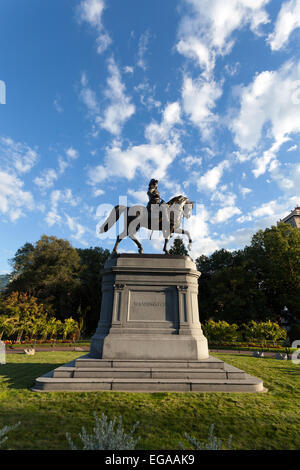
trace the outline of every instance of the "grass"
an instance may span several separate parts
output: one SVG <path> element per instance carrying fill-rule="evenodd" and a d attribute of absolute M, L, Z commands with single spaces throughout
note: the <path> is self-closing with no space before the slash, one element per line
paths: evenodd
<path fill-rule="evenodd" d="M 33 385 L 35 378 L 60 365 L 82 355 L 77 352 L 40 352 L 33 356 L 14 354 L 7 355 L 7 365 L 0 365 L 0 428 L 21 421 L 21 425 L 9 434 L 3 449 L 69 449 L 65 434 L 68 432 L 74 441 L 84 425 L 89 432 L 94 426 L 94 410 L 99 416 L 104 412 L 110 419 L 114 416 L 122 415 L 125 430 L 129 430 L 136 421 L 140 422 L 136 434 L 142 437 L 137 448 L 150 450 L 157 449 L 179 449 L 178 441 L 182 441 L 188 449 L 188 443 L 184 438 L 185 432 L 201 441 L 206 441 L 211 423 L 215 425 L 215 434 L 225 442 L 232 433 L 232 449 L 300 449 L 299 427 L 300 423 L 300 365 L 295 365 L 288 361 L 280 361 L 270 358 L 261 359 L 239 355 L 215 354 L 213 355 L 255 376 L 262 378 L 269 391 L 263 394 L 185 393 L 156 393 L 152 394 L 109 392 L 67 392 L 34 393 L 29 388 Z"/>

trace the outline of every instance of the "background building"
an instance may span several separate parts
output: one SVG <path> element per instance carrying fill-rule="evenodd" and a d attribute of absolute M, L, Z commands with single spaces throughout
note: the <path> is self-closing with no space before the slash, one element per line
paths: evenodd
<path fill-rule="evenodd" d="M 292 226 L 300 229 L 300 207 L 296 207 L 289 215 L 279 221 L 280 222 L 291 224 Z"/>

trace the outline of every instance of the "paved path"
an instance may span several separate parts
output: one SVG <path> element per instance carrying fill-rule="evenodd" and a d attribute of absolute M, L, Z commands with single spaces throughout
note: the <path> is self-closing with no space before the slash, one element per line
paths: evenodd
<path fill-rule="evenodd" d="M 72 347 L 56 347 L 54 348 L 40 347 L 35 348 L 36 352 L 66 351 L 79 352 L 88 352 L 91 348 L 88 346 L 76 347 Z M 231 354 L 236 354 L 249 355 L 253 356 L 253 351 L 226 350 L 218 349 L 210 349 L 210 353 Z M 24 348 L 17 348 L 11 349 L 7 348 L 6 351 L 7 354 L 24 354 Z M 274 357 L 276 353 L 272 352 L 264 352 L 264 357 Z"/>
<path fill-rule="evenodd" d="M 37 352 L 51 352 L 56 351 L 54 352 L 60 351 L 85 352 L 90 350 L 90 346 L 84 346 L 80 347 L 57 347 L 53 348 L 41 347 L 36 347 L 35 350 Z M 14 348 L 12 349 L 6 348 L 6 353 L 9 354 L 23 354 L 24 352 L 24 348 Z"/>

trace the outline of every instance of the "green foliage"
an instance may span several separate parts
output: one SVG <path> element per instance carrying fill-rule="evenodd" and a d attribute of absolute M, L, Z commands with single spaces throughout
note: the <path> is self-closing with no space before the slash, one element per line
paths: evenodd
<path fill-rule="evenodd" d="M 8 433 L 9 432 L 16 428 L 20 425 L 20 422 L 19 422 L 14 425 L 10 426 L 5 426 L 1 429 L 0 430 L 0 446 L 8 439 L 7 435 Z"/>
<path fill-rule="evenodd" d="M 69 337 L 72 337 L 73 340 L 79 339 L 80 335 L 79 326 L 77 322 L 71 317 L 65 320 L 63 326 L 63 338 L 65 339 Z"/>
<path fill-rule="evenodd" d="M 49 306 L 39 303 L 36 298 L 25 293 L 20 293 L 14 292 L 2 302 L 0 314 L 0 339 L 4 338 L 8 339 L 17 335 L 17 341 L 21 341 L 23 335 L 30 341 L 40 338 L 46 340 L 49 336 L 51 339 L 61 335 L 65 339 L 69 337 L 74 340 L 79 338 L 80 334 L 78 322 L 71 318 L 67 318 L 63 323 L 52 316 L 52 310 Z"/>
<path fill-rule="evenodd" d="M 211 318 L 215 320 L 225 320 L 231 323 L 235 322 L 239 324 L 249 320 L 260 321 L 278 321 L 283 307 L 286 306 L 293 316 L 300 319 L 300 230 L 282 222 L 276 227 L 257 232 L 252 238 L 251 245 L 242 250 L 230 252 L 223 249 L 215 252 L 209 257 L 202 255 L 196 261 L 197 268 L 202 274 L 199 280 L 199 308 L 202 321 Z"/>
<path fill-rule="evenodd" d="M 136 423 L 128 434 L 125 433 L 122 427 L 122 417 L 120 416 L 117 424 L 115 417 L 110 422 L 103 412 L 100 420 L 95 412 L 94 414 L 95 420 L 95 426 L 92 434 L 88 434 L 85 428 L 83 427 L 79 437 L 82 442 L 83 446 L 82 450 L 134 450 L 140 438 L 134 439 L 133 435 L 139 423 Z M 69 434 L 67 432 L 66 437 L 72 450 L 77 450 L 76 446 L 71 439 Z"/>
<path fill-rule="evenodd" d="M 76 300 L 76 293 L 80 283 L 79 281 L 80 259 L 78 252 L 71 245 L 67 240 L 59 239 L 57 237 L 44 235 L 34 245 L 27 243 L 19 250 L 11 261 L 13 269 L 12 280 L 8 287 L 9 293 L 17 291 L 24 292 L 37 297 L 40 302 L 53 305 L 57 318 L 62 319 L 66 318 L 70 312 L 74 311 L 74 304 Z"/>
<path fill-rule="evenodd" d="M 24 292 L 31 296 L 37 297 L 39 304 L 52 305 L 52 315 L 61 322 L 70 316 L 79 322 L 80 330 L 90 334 L 97 327 L 101 305 L 101 270 L 110 254 L 109 250 L 104 250 L 98 247 L 86 249 L 74 249 L 68 241 L 44 235 L 35 244 L 27 243 L 17 251 L 14 257 L 10 262 L 13 268 L 12 281 L 8 286 L 8 295 L 14 292 Z"/>
<path fill-rule="evenodd" d="M 243 340 L 249 342 L 271 342 L 275 345 L 280 341 L 284 341 L 287 335 L 286 330 L 278 325 L 277 323 L 269 321 L 263 322 L 259 322 L 251 321 L 246 324 L 246 323 L 239 326 L 236 324 L 230 324 L 224 321 L 218 321 L 210 320 L 202 324 L 203 331 L 209 342 L 216 344 L 233 343 Z"/>
<path fill-rule="evenodd" d="M 188 256 L 188 251 L 185 246 L 184 243 L 181 238 L 177 237 L 174 241 L 169 251 L 169 254 L 175 255 Z"/>
<path fill-rule="evenodd" d="M 231 324 L 231 325 L 224 321 L 220 321 L 216 322 L 211 319 L 204 324 L 202 326 L 204 334 L 209 341 L 216 342 L 235 342 L 238 338 L 238 326 L 235 324 Z"/>
<path fill-rule="evenodd" d="M 285 305 L 294 316 L 300 318 L 300 306 L 299 302 L 300 288 L 300 230 L 288 224 L 281 223 L 276 227 L 274 226 L 263 231 L 258 231 L 252 238 L 251 246 L 245 249 L 247 256 L 255 260 L 255 269 L 260 282 L 260 289 L 264 291 L 272 308 L 273 309 L 280 312 Z"/>
<path fill-rule="evenodd" d="M 200 443 L 200 442 L 196 440 L 196 438 L 190 436 L 189 434 L 185 433 L 185 438 L 193 445 L 195 450 L 224 450 L 222 447 L 222 442 L 219 438 L 214 435 L 214 427 L 213 423 L 210 427 L 210 429 L 207 443 Z M 231 434 L 228 440 L 227 447 L 226 451 L 227 450 L 231 450 L 232 441 L 232 437 Z M 182 449 L 186 450 L 185 446 L 180 442 L 179 444 Z"/>
<path fill-rule="evenodd" d="M 80 266 L 79 277 L 80 284 L 78 289 L 77 308 L 76 315 L 72 315 L 81 322 L 81 327 L 84 331 L 91 332 L 95 330 L 98 324 L 101 307 L 102 292 L 101 287 L 102 278 L 101 271 L 110 254 L 109 250 L 104 250 L 99 247 L 84 249 L 77 249 L 80 258 L 81 268 Z"/>
<path fill-rule="evenodd" d="M 246 341 L 272 341 L 274 345 L 278 343 L 278 341 L 282 341 L 286 339 L 287 335 L 286 330 L 279 326 L 277 323 L 269 321 L 263 322 L 258 322 L 252 321 L 247 324 L 243 324 L 241 329 L 243 337 Z"/>

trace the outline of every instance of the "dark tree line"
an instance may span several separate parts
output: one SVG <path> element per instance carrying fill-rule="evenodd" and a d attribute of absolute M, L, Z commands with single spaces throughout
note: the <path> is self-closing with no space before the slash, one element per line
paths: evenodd
<path fill-rule="evenodd" d="M 242 250 L 230 252 L 223 249 L 215 252 L 209 257 L 203 255 L 196 260 L 197 268 L 202 274 L 199 283 L 199 303 L 201 319 L 225 320 L 229 322 L 244 322 L 250 320 L 266 320 L 279 321 L 285 306 L 294 318 L 300 320 L 300 231 L 290 225 L 282 223 L 265 230 L 258 231 L 252 238 L 251 244 Z"/>
<path fill-rule="evenodd" d="M 104 250 L 98 247 L 86 249 L 75 249 L 68 241 L 51 236 L 44 235 L 35 244 L 27 243 L 16 252 L 14 258 L 10 260 L 13 270 L 10 283 L 7 288 L 7 294 L 14 292 L 25 292 L 35 297 L 44 304 L 52 306 L 55 317 L 60 320 L 72 317 L 84 325 L 84 333 L 89 334 L 96 328 L 99 317 L 101 302 L 101 270 L 110 254 L 109 250 Z"/>
<path fill-rule="evenodd" d="M 253 237 L 250 245 L 241 250 L 231 252 L 221 249 L 208 256 L 203 255 L 196 259 L 197 269 L 202 273 L 199 282 L 199 301 L 200 317 L 202 322 L 209 319 L 240 323 L 252 320 L 261 321 L 267 320 L 278 321 L 285 306 L 296 319 L 300 319 L 300 230 L 283 223 L 278 226 L 259 231 Z M 90 335 L 96 329 L 101 307 L 101 271 L 110 252 L 99 247 L 84 249 L 76 249 L 66 240 L 44 235 L 35 244 L 27 243 L 17 251 L 11 262 L 13 270 L 10 283 L 6 289 L 6 295 L 16 292 L 22 292 L 36 297 L 39 302 L 52 307 L 53 315 L 61 321 L 71 317 L 84 325 L 83 334 Z M 187 255 L 188 253 L 182 240 L 177 238 L 170 250 L 171 254 Z"/>

